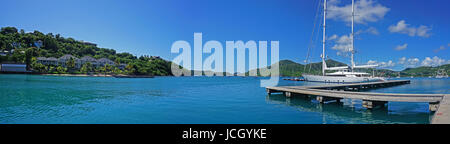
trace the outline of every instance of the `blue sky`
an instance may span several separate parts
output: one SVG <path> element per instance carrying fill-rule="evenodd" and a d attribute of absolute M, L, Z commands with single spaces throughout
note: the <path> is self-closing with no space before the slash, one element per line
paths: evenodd
<path fill-rule="evenodd" d="M 203 32 L 203 41 L 217 40 L 224 44 L 228 40 L 280 41 L 280 59 L 288 59 L 298 62 L 303 62 L 310 41 L 318 0 L 213 0 L 160 0 L 156 1 L 150 0 L 66 0 L 62 1 L 52 0 L 10 0 L 2 2 L 2 15 L 0 19 L 0 27 L 13 26 L 28 32 L 36 30 L 46 33 L 60 34 L 65 37 L 97 43 L 99 47 L 111 48 L 121 52 L 129 52 L 136 55 L 158 55 L 170 60 L 178 54 L 170 54 L 170 48 L 172 43 L 178 40 L 187 40 L 193 45 L 193 32 Z M 359 31 L 355 41 L 356 57 L 356 62 L 360 64 L 373 63 L 379 64 L 383 68 L 398 70 L 408 67 L 425 66 L 433 66 L 450 63 L 450 27 L 449 10 L 450 1 L 436 0 L 357 0 L 357 19 L 355 31 Z M 327 53 L 329 58 L 349 63 L 349 58 L 345 57 L 346 37 L 350 32 L 349 23 L 347 17 L 350 0 L 329 0 L 328 34 Z M 319 61 L 320 51 L 320 41 L 315 41 L 316 46 L 312 54 L 312 61 Z"/>

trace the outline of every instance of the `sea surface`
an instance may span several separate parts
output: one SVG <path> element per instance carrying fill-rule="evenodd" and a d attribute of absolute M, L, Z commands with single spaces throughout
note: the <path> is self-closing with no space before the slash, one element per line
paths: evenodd
<path fill-rule="evenodd" d="M 267 95 L 264 88 L 260 86 L 260 80 L 267 78 L 258 77 L 173 77 L 139 78 L 133 79 L 105 77 L 80 77 L 0 74 L 0 124 L 10 123 L 31 124 L 38 123 L 103 124 L 203 124 L 356 124 L 387 123 L 429 123 L 432 115 L 428 110 L 428 103 L 389 102 L 387 107 L 370 110 L 363 108 L 361 100 L 344 99 L 341 103 L 332 102 L 324 104 L 320 104 L 314 100 L 300 97 L 295 97 L 288 99 L 279 94 Z M 450 79 L 413 78 L 410 84 L 380 89 L 370 90 L 376 92 L 403 93 L 450 93 Z M 280 85 L 319 85 L 324 83 L 287 81 L 280 78 Z"/>

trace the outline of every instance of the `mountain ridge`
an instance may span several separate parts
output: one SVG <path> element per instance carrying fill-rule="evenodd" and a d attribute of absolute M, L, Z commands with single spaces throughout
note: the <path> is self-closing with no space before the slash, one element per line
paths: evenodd
<path fill-rule="evenodd" d="M 423 77 L 434 76 L 439 69 L 444 69 L 447 73 L 450 69 L 450 64 L 447 64 L 439 66 L 433 67 L 428 67 L 424 66 L 413 68 L 407 68 L 403 70 L 399 71 L 395 71 L 387 69 L 376 69 L 372 68 L 366 69 L 357 69 L 357 71 L 366 72 L 372 74 L 374 71 L 376 76 L 391 77 L 397 77 L 400 73 L 400 76 L 404 77 L 408 77 L 412 76 L 417 77 Z M 304 64 L 297 63 L 291 60 L 281 60 L 278 62 L 280 71 L 280 76 L 291 77 L 300 77 L 303 73 L 316 74 L 321 74 L 322 68 L 322 62 L 318 62 L 304 65 Z M 328 67 L 347 66 L 347 64 L 337 61 L 330 59 L 326 60 L 326 62 Z M 268 69 L 267 68 L 260 68 L 262 69 Z M 252 73 L 255 69 L 251 70 Z M 245 74 L 248 75 L 249 71 Z M 258 75 L 259 77 L 259 72 Z"/>

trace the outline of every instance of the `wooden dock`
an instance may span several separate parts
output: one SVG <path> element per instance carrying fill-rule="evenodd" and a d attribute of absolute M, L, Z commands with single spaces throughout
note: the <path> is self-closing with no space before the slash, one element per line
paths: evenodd
<path fill-rule="evenodd" d="M 384 93 L 362 92 L 361 91 L 369 89 L 388 87 L 393 86 L 405 84 L 409 84 L 411 82 L 408 80 L 390 80 L 392 81 L 373 82 L 361 83 L 339 84 L 334 84 L 315 86 L 290 86 L 270 87 L 266 87 L 266 90 L 269 95 L 273 93 L 283 93 L 286 97 L 299 96 L 315 96 L 317 101 L 321 103 L 324 103 L 328 101 L 339 101 L 344 98 L 351 99 L 361 99 L 363 102 L 363 107 L 370 109 L 374 108 L 378 106 L 383 106 L 387 103 L 391 101 L 400 102 L 425 102 L 429 103 L 429 110 L 433 112 L 437 111 L 434 118 L 433 117 L 432 123 L 450 123 L 450 94 L 411 94 L 389 93 Z"/>
<path fill-rule="evenodd" d="M 432 124 L 450 124 L 450 96 L 448 93 L 443 99 L 438 106 L 437 110 L 434 115 L 432 119 Z"/>

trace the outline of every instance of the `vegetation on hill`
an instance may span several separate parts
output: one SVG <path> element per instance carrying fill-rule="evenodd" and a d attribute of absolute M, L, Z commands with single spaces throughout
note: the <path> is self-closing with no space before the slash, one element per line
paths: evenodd
<path fill-rule="evenodd" d="M 55 35 L 51 33 L 45 34 L 41 32 L 37 31 L 27 33 L 26 34 L 22 28 L 19 32 L 16 27 L 2 27 L 0 33 L 0 52 L 7 53 L 7 56 L 0 56 L 0 63 L 4 62 L 15 63 L 26 63 L 28 68 L 34 71 L 44 73 L 100 73 L 119 74 L 142 75 L 154 75 L 161 76 L 172 75 L 170 69 L 171 62 L 158 58 L 151 58 L 147 56 L 142 56 L 138 58 L 131 54 L 126 52 L 122 53 L 117 53 L 114 49 L 100 48 L 94 44 L 87 42 L 79 41 L 72 38 L 66 38 L 58 34 Z M 107 58 L 115 62 L 115 64 L 127 64 L 126 68 L 122 71 L 113 65 L 106 65 L 103 67 L 97 68 L 93 67 L 88 64 L 84 65 L 81 69 L 71 69 L 70 67 L 48 66 L 36 63 L 36 57 L 53 57 L 58 58 L 66 54 L 69 54 L 79 58 L 86 56 L 90 56 L 97 59 L 102 58 Z"/>
<path fill-rule="evenodd" d="M 375 69 L 371 68 L 367 69 L 356 69 L 356 71 L 366 72 L 371 74 L 375 73 L 376 76 L 391 77 L 396 77 L 400 74 L 401 77 L 408 77 L 412 76 L 417 77 L 422 77 L 435 76 L 437 70 L 442 69 L 448 73 L 450 70 L 450 64 L 440 66 L 436 67 L 426 67 L 408 68 L 404 70 L 400 71 L 396 71 L 385 69 Z M 322 74 L 322 62 L 313 63 L 305 65 L 294 62 L 290 60 L 280 60 L 279 63 L 280 76 L 295 77 L 300 77 L 303 73 L 316 74 Z M 336 61 L 330 59 L 326 61 L 328 67 L 345 66 L 346 64 Z M 251 70 L 254 71 L 256 70 Z M 247 74 L 248 76 L 248 71 Z"/>
<path fill-rule="evenodd" d="M 423 66 L 423 67 L 412 68 L 408 68 L 402 71 L 401 70 L 401 75 L 404 76 L 424 77 L 429 76 L 435 76 L 437 72 L 439 69 L 443 69 L 448 74 L 449 71 L 450 73 L 450 64 L 445 64 L 447 65 L 443 65 L 436 67 L 427 67 Z"/>

